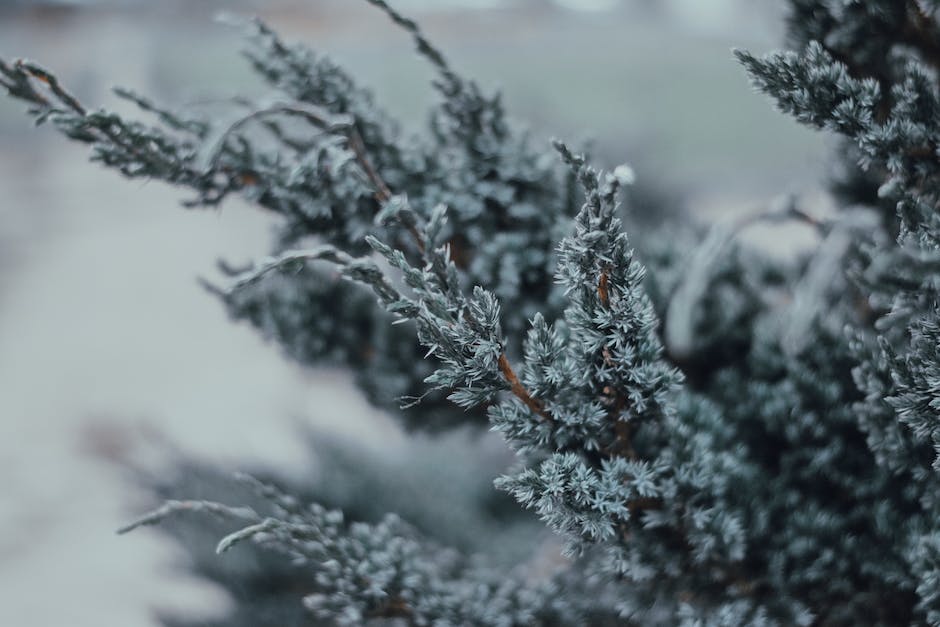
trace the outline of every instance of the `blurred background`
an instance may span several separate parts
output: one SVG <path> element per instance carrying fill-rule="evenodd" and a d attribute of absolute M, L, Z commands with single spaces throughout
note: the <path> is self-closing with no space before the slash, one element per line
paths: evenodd
<path fill-rule="evenodd" d="M 179 192 L 155 183 L 129 182 L 88 162 L 86 152 L 47 129 L 34 130 L 17 102 L 0 98 L 0 474 L 0 626 L 151 627 L 154 606 L 213 614 L 227 602 L 219 591 L 179 575 L 180 549 L 154 533 L 117 538 L 112 531 L 132 516 L 135 487 L 108 459 L 149 454 L 142 441 L 163 438 L 231 470 L 256 462 L 300 474 L 309 462 L 297 423 L 389 443 L 403 438 L 390 419 L 367 406 L 343 372 L 303 370 L 285 360 L 246 326 L 230 324 L 222 307 L 195 283 L 198 275 L 211 275 L 218 257 L 244 262 L 266 253 L 268 218 L 232 200 L 219 211 L 182 210 Z M 769 101 L 753 93 L 729 50 L 736 46 L 764 52 L 783 43 L 779 3 L 767 0 L 397 0 L 393 5 L 418 19 L 459 70 L 504 93 L 507 107 L 537 138 L 592 139 L 602 164 L 630 163 L 643 181 L 704 222 L 758 208 L 782 192 L 813 195 L 825 175 L 825 141 L 773 111 Z M 239 56 L 239 32 L 212 19 L 219 10 L 264 17 L 290 40 L 300 40 L 336 58 L 375 90 L 386 107 L 417 129 L 431 100 L 430 71 L 413 53 L 410 40 L 374 9 L 354 0 L 307 0 L 303 2 L 0 0 L 0 57 L 29 57 L 49 67 L 90 106 L 122 107 L 109 91 L 112 85 L 129 86 L 168 104 L 186 106 L 261 89 Z"/>

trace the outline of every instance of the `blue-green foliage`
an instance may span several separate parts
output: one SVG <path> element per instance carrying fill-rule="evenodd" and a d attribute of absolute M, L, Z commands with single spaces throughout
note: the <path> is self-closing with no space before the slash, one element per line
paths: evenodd
<path fill-rule="evenodd" d="M 873 527 L 886 535 L 876 546 L 891 548 L 885 556 L 873 572 L 900 595 L 909 595 L 915 610 L 913 620 L 938 622 L 936 587 L 937 556 L 930 548 L 938 535 L 937 477 L 934 465 L 940 419 L 932 399 L 937 359 L 937 265 L 938 243 L 937 204 L 940 199 L 940 93 L 936 77 L 940 66 L 940 41 L 935 2 L 845 2 L 797 1 L 791 25 L 796 41 L 806 46 L 802 52 L 776 54 L 761 58 L 739 54 L 758 87 L 799 120 L 838 133 L 855 145 L 848 155 L 879 184 L 878 195 L 897 210 L 897 227 L 886 224 L 886 232 L 897 235 L 895 243 L 883 236 L 857 243 L 853 273 L 866 303 L 862 315 L 848 318 L 850 343 L 845 371 L 851 370 L 863 398 L 854 402 L 854 415 L 874 459 L 860 458 L 860 467 L 842 480 L 842 491 L 883 484 L 886 491 L 875 490 L 870 496 L 884 501 L 869 504 Z M 875 474 L 863 485 L 860 473 Z"/>
<path fill-rule="evenodd" d="M 353 369 L 365 393 L 380 406 L 409 405 L 400 415 L 413 428 L 487 424 L 509 444 L 516 462 L 488 469 L 448 458 L 446 484 L 465 493 L 452 507 L 466 512 L 467 528 L 441 530 L 453 519 L 404 497 L 386 506 L 385 471 L 332 457 L 350 483 L 335 477 L 302 495 L 321 504 L 308 506 L 261 482 L 253 507 L 230 507 L 210 500 L 172 500 L 137 524 L 149 524 L 184 511 L 207 512 L 238 521 L 219 549 L 266 549 L 289 560 L 265 567 L 278 593 L 263 600 L 277 605 L 294 593 L 296 604 L 281 616 L 244 602 L 232 624 L 293 624 L 303 607 L 314 622 L 349 624 L 386 620 L 421 625 L 635 624 L 640 625 L 940 625 L 940 118 L 938 2 L 913 1 L 790 0 L 790 43 L 799 50 L 760 56 L 736 52 L 755 84 L 787 114 L 842 138 L 834 190 L 847 206 L 828 219 L 813 218 L 794 203 L 756 220 L 803 220 L 819 233 L 817 249 L 784 264 L 735 243 L 742 224 L 716 227 L 685 252 L 672 226 L 657 232 L 662 242 L 644 245 L 649 272 L 626 239 L 619 206 L 633 173 L 624 165 L 605 174 L 563 145 L 541 146 L 509 122 L 498 99 L 456 73 L 413 23 L 380 0 L 369 0 L 412 36 L 419 52 L 434 66 L 440 99 L 424 135 L 408 136 L 346 72 L 326 58 L 285 43 L 260 22 L 252 22 L 249 60 L 275 93 L 226 123 L 169 112 L 132 93 L 119 92 L 159 118 L 155 127 L 84 109 L 47 71 L 26 62 L 0 65 L 0 79 L 11 95 L 31 103 L 33 115 L 93 148 L 94 158 L 128 175 L 157 178 L 195 191 L 194 205 L 214 205 L 236 192 L 282 218 L 272 256 L 232 276 L 231 286 L 213 288 L 235 317 L 249 320 L 301 364 L 337 363 Z M 533 529 L 537 521 L 506 514 L 507 501 L 482 499 L 475 482 L 458 480 L 462 471 L 498 475 L 495 484 L 562 538 L 557 546 Z M 515 544 L 516 567 L 506 568 L 507 541 Z M 373 500 L 410 518 L 380 515 Z M 223 580 L 201 557 L 199 571 Z M 342 506 L 358 523 L 323 505 Z M 420 496 L 440 501 L 440 489 Z"/>
<path fill-rule="evenodd" d="M 417 625 L 535 625 L 574 621 L 579 618 L 574 606 L 554 601 L 555 586 L 549 581 L 528 584 L 520 577 L 506 577 L 504 571 L 484 567 L 456 552 L 429 541 L 392 513 L 375 523 L 347 522 L 341 512 L 316 505 L 304 505 L 273 487 L 253 480 L 257 492 L 263 496 L 270 513 L 265 516 L 246 506 L 235 508 L 202 501 L 169 501 L 158 510 L 121 530 L 128 531 L 178 512 L 210 513 L 240 525 L 217 544 L 216 553 L 223 553 L 248 540 L 282 555 L 297 569 L 313 566 L 312 575 L 307 579 L 302 603 L 314 618 L 342 625 L 358 625 L 370 619 L 402 617 Z"/>

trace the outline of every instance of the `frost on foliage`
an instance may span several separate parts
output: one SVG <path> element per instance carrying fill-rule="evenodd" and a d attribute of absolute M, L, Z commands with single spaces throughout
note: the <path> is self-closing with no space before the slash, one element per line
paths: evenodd
<path fill-rule="evenodd" d="M 779 108 L 805 123 L 844 135 L 856 144 L 860 166 L 882 172 L 879 193 L 895 202 L 905 230 L 933 240 L 929 231 L 937 228 L 932 207 L 940 196 L 938 144 L 940 102 L 937 91 L 937 71 L 940 67 L 940 32 L 935 17 L 915 1 L 866 3 L 811 0 L 794 2 L 793 30 L 807 47 L 801 52 L 775 53 L 762 58 L 740 51 L 736 53 L 758 88 L 775 98 Z"/>
<path fill-rule="evenodd" d="M 894 393 L 884 400 L 893 408 L 901 422 L 909 428 L 915 441 L 932 446 L 936 452 L 933 466 L 935 470 L 940 470 L 940 364 L 938 352 L 940 348 L 940 319 L 936 311 L 911 326 L 911 350 L 908 354 L 895 356 L 892 366 L 894 377 Z"/>
<path fill-rule="evenodd" d="M 92 158 L 130 177 L 156 178 L 190 191 L 189 206 L 216 206 L 235 193 L 279 217 L 272 255 L 247 268 L 223 267 L 230 284 L 212 287 L 235 318 L 248 320 L 299 363 L 347 366 L 373 403 L 397 410 L 411 427 L 440 428 L 489 422 L 517 454 L 514 466 L 473 470 L 481 476 L 500 473 L 501 509 L 517 500 L 563 539 L 565 559 L 555 544 L 533 541 L 518 569 L 506 568 L 486 516 L 466 516 L 462 533 L 433 532 L 448 517 L 401 504 L 415 526 L 375 514 L 383 484 L 368 463 L 339 463 L 350 481 L 326 481 L 304 500 L 342 506 L 349 516 L 258 486 L 268 505 L 234 508 L 199 499 L 170 501 L 141 524 L 186 510 L 239 523 L 221 549 L 267 548 L 281 561 L 258 561 L 258 581 L 275 581 L 319 622 L 412 624 L 871 625 L 940 624 L 938 539 L 940 535 L 938 349 L 940 342 L 940 29 L 937 2 L 925 0 L 790 0 L 790 53 L 737 54 L 755 84 L 796 120 L 842 137 L 834 191 L 845 207 L 833 217 L 817 218 L 791 202 L 778 217 L 808 223 L 819 237 L 816 249 L 783 264 L 735 240 L 741 224 L 701 234 L 688 224 L 664 226 L 640 263 L 620 223 L 619 194 L 635 177 L 627 165 L 603 174 L 559 143 L 560 158 L 510 122 L 499 98 L 458 74 L 415 24 L 382 0 L 369 0 L 407 33 L 434 70 L 438 102 L 423 133 L 407 134 L 354 78 L 327 57 L 285 42 L 260 22 L 249 22 L 249 61 L 271 90 L 260 102 L 235 101 L 227 116 L 176 112 L 128 90 L 117 91 L 151 119 L 148 124 L 84 107 L 49 72 L 28 61 L 0 62 L 0 86 L 30 106 L 30 115 L 91 148 Z M 453 457 L 425 462 L 451 490 L 481 490 L 455 479 L 461 466 Z M 479 497 L 459 505 L 489 511 L 495 505 Z M 281 625 L 296 616 L 289 611 L 260 621 Z M 432 502 L 441 491 L 414 489 Z"/>
<path fill-rule="evenodd" d="M 265 517 L 246 507 L 234 508 L 208 501 L 172 501 L 121 530 L 125 533 L 139 526 L 159 523 L 168 517 L 188 512 L 208 512 L 244 525 L 218 541 L 216 553 L 239 549 L 238 545 L 249 542 L 276 553 L 310 573 L 304 587 L 303 607 L 314 617 L 341 625 L 358 625 L 373 619 L 402 618 L 415 625 L 457 625 L 468 624 L 502 626 L 555 624 L 560 620 L 568 622 L 578 619 L 554 601 L 555 588 L 550 580 L 528 583 L 520 576 L 507 576 L 504 570 L 494 570 L 427 540 L 393 514 L 373 524 L 347 521 L 341 512 L 316 505 L 304 505 L 270 485 L 252 481 L 273 514 Z"/>
<path fill-rule="evenodd" d="M 612 175 L 602 176 L 561 145 L 557 146 L 584 187 L 586 202 L 574 220 L 575 233 L 561 241 L 556 282 L 564 289 L 568 304 L 560 321 L 550 325 L 541 314 L 534 318 L 524 347 L 523 384 L 538 399 L 545 412 L 534 417 L 530 408 L 516 402 L 503 403 L 489 410 L 496 429 L 522 450 L 575 447 L 604 454 L 623 454 L 632 451 L 630 431 L 668 411 L 668 397 L 682 377 L 661 358 L 662 346 L 657 334 L 658 319 L 642 286 L 644 271 L 630 249 L 617 214 L 618 179 Z"/>
<path fill-rule="evenodd" d="M 557 280 L 566 291 L 569 303 L 562 319 L 550 326 L 541 316 L 534 318 L 525 348 L 523 382 L 545 410 L 541 415 L 512 398 L 490 409 L 493 424 L 530 462 L 529 466 L 502 478 L 497 483 L 569 539 L 569 551 L 581 554 L 595 544 L 604 547 L 598 573 L 627 580 L 636 598 L 619 600 L 620 612 L 645 621 L 655 620 L 651 598 L 675 617 L 678 589 L 694 589 L 722 570 L 727 578 L 717 599 L 734 599 L 731 571 L 738 570 L 747 550 L 742 515 L 725 508 L 730 477 L 746 478 L 746 467 L 734 452 L 721 450 L 727 443 L 697 429 L 717 429 L 721 417 L 707 402 L 679 391 L 682 376 L 664 360 L 657 332 L 658 320 L 642 285 L 644 270 L 634 258 L 616 213 L 619 182 L 615 176 L 600 174 L 561 145 L 559 149 L 584 186 L 586 202 L 575 219 L 575 232 L 560 243 Z M 698 607 L 701 612 L 714 618 L 724 611 L 723 601 Z M 749 612 L 762 612 L 759 601 L 745 603 Z"/>
<path fill-rule="evenodd" d="M 915 623 L 938 624 L 937 598 L 930 590 L 937 582 L 928 539 L 938 531 L 937 432 L 936 386 L 938 277 L 940 177 L 940 28 L 936 2 L 906 1 L 843 2 L 832 0 L 791 1 L 790 36 L 803 52 L 774 53 L 759 59 L 747 53 L 737 53 L 758 88 L 775 99 L 779 107 L 801 121 L 840 134 L 853 145 L 844 157 L 866 172 L 842 182 L 841 194 L 866 199 L 872 205 L 891 204 L 897 217 L 886 219 L 883 230 L 858 239 L 853 249 L 851 272 L 862 305 L 848 319 L 848 364 L 860 397 L 840 399 L 840 405 L 851 406 L 872 460 L 859 459 L 859 466 L 840 480 L 846 490 L 867 486 L 854 500 L 883 499 L 857 511 L 871 517 L 872 531 L 889 530 L 890 537 L 880 542 L 889 552 L 884 558 L 867 557 L 857 548 L 851 553 L 862 567 L 867 561 L 892 565 L 873 570 L 897 596 L 882 601 L 881 607 L 903 607 Z M 891 496 L 883 496 L 871 487 L 880 483 Z M 875 473 L 866 483 L 861 481 L 860 472 Z M 891 511 L 898 512 L 901 519 L 891 522 Z M 865 190 L 877 187 L 877 197 Z M 828 365 L 830 354 L 817 368 Z"/>
<path fill-rule="evenodd" d="M 196 112 L 177 113 L 124 89 L 116 92 L 155 118 L 152 124 L 128 119 L 106 111 L 89 111 L 64 90 L 52 74 L 34 64 L 20 61 L 0 65 L 0 85 L 29 104 L 37 122 L 48 121 L 69 137 L 91 146 L 92 158 L 129 176 L 161 180 L 193 191 L 188 206 L 217 206 L 234 193 L 279 216 L 274 256 L 313 239 L 359 256 L 370 251 L 364 237 L 376 234 L 397 247 L 415 251 L 410 235 L 397 223 L 376 222 L 376 218 L 393 193 L 407 198 L 414 213 L 426 219 L 442 203 L 449 207 L 449 222 L 441 236 L 470 285 L 486 285 L 513 314 L 502 321 L 512 338 L 519 337 L 526 318 L 552 307 L 553 248 L 557 234 L 576 209 L 570 187 L 550 148 L 539 146 L 507 120 L 498 96 L 490 96 L 474 82 L 461 78 L 414 24 L 383 3 L 374 1 L 413 37 L 420 53 L 436 68 L 440 101 L 430 114 L 431 126 L 421 135 L 406 133 L 381 107 L 372 94 L 330 58 L 284 41 L 259 20 L 244 24 L 250 42 L 244 54 L 271 91 L 262 102 L 240 102 L 228 117 Z M 388 330 L 388 317 L 376 309 L 357 307 L 355 338 L 344 323 L 352 302 L 361 302 L 361 289 L 340 284 L 327 289 L 304 273 L 281 273 L 223 298 L 234 318 L 247 320 L 284 347 L 285 353 L 306 365 L 330 363 L 351 367 L 372 401 L 396 410 L 404 399 L 420 396 L 429 368 L 421 363 L 424 352 L 407 328 Z M 441 396 L 426 398 L 441 410 L 432 418 L 405 411 L 403 418 L 413 427 L 432 428 L 486 420 L 481 412 L 453 412 Z M 307 323 L 314 318 L 318 333 L 312 333 Z"/>

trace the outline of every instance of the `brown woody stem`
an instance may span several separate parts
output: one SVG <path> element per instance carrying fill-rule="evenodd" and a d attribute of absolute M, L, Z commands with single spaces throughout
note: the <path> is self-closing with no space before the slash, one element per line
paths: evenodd
<path fill-rule="evenodd" d="M 607 270 L 604 270 L 601 274 L 598 283 L 598 295 L 602 305 L 606 307 L 609 302 L 609 276 Z"/>
<path fill-rule="evenodd" d="M 364 143 L 358 131 L 355 126 L 351 126 L 347 136 L 349 141 L 349 145 L 355 155 L 358 162 L 374 187 L 376 199 L 382 202 L 386 202 L 391 199 L 392 193 L 390 189 L 378 173 L 368 156 Z"/>
<path fill-rule="evenodd" d="M 498 360 L 499 369 L 510 386 L 510 391 L 526 405 L 534 413 L 540 416 L 550 422 L 554 421 L 546 411 L 542 403 L 537 399 L 533 397 L 523 385 L 512 368 L 505 353 L 501 353 Z"/>

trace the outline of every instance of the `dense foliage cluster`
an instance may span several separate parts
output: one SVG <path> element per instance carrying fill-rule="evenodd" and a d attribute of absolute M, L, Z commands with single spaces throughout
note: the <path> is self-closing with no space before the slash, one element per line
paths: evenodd
<path fill-rule="evenodd" d="M 204 553 L 205 537 L 168 524 L 193 551 L 197 571 L 246 594 L 226 625 L 361 624 L 370 620 L 422 625 L 634 624 L 639 625 L 940 625 L 940 4 L 925 0 L 789 0 L 791 51 L 761 56 L 736 52 L 757 87 L 797 120 L 843 137 L 831 188 L 844 209 L 827 218 L 812 216 L 793 203 L 757 219 L 806 221 L 819 235 L 815 250 L 790 261 L 773 260 L 737 245 L 738 226 L 713 228 L 689 254 L 660 243 L 634 252 L 623 227 L 620 203 L 634 176 L 627 165 L 600 172 L 562 143 L 544 147 L 508 121 L 499 99 L 458 75 L 414 23 L 380 0 L 369 0 L 412 36 L 419 52 L 434 66 L 439 99 L 425 134 L 409 136 L 376 104 L 371 94 L 329 59 L 284 42 L 261 22 L 251 22 L 248 58 L 273 95 L 225 122 L 170 111 L 124 89 L 117 92 L 157 118 L 150 125 L 83 107 L 49 72 L 30 62 L 0 63 L 0 84 L 70 138 L 91 145 L 94 159 L 128 176 L 160 179 L 193 191 L 192 206 L 214 206 L 236 193 L 282 218 L 272 256 L 232 274 L 229 286 L 211 286 L 236 318 L 247 320 L 302 364 L 336 364 L 352 369 L 367 397 L 421 431 L 490 425 L 516 454 L 495 484 L 557 535 L 487 487 L 493 471 L 480 440 L 420 440 L 414 469 L 393 473 L 338 446 L 321 449 L 325 477 L 287 491 L 248 478 L 249 495 L 198 466 L 186 471 L 217 489 L 211 500 L 171 500 L 130 527 L 159 522 L 180 512 L 207 513 L 229 525 L 217 551 L 241 551 L 247 561 L 223 570 Z M 439 488 L 395 492 L 389 474 Z M 174 499 L 174 480 L 157 484 L 158 494 Z"/>

